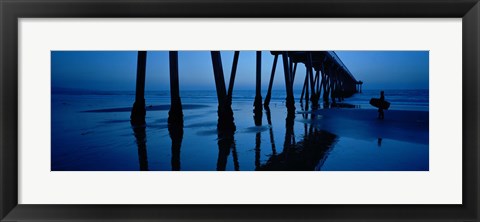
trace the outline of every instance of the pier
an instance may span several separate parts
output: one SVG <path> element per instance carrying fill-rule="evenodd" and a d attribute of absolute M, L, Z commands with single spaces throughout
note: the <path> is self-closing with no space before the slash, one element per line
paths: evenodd
<path fill-rule="evenodd" d="M 109 52 L 59 51 L 52 54 L 52 84 L 51 109 L 52 140 L 51 171 L 216 171 L 374 171 L 381 170 L 404 171 L 428 171 L 430 154 L 429 93 L 429 78 L 429 51 L 232 51 L 135 51 Z M 393 105 L 380 120 L 378 110 L 368 102 L 380 94 Z M 363 82 L 357 79 L 362 75 L 364 81 L 369 83 L 362 93 Z M 409 89 L 414 82 L 418 89 Z"/>
<path fill-rule="evenodd" d="M 270 53 L 273 57 L 273 64 L 271 69 L 267 93 L 264 100 L 261 93 L 262 61 L 262 51 L 256 51 L 255 74 L 255 95 L 253 103 L 253 117 L 255 126 L 262 126 L 263 109 L 266 112 L 268 124 L 272 125 L 269 107 L 272 95 L 272 88 L 279 59 L 283 66 L 286 96 L 285 101 L 287 111 L 285 140 L 282 152 L 277 153 L 271 127 L 269 134 L 273 154 L 265 164 L 261 164 L 260 155 L 261 132 L 257 132 L 255 138 L 255 170 L 313 170 L 322 165 L 328 155 L 328 151 L 335 142 L 336 136 L 325 131 L 320 131 L 311 127 L 308 131 L 306 122 L 303 141 L 296 142 L 293 128 L 295 115 L 295 101 L 293 90 L 298 65 L 304 65 L 306 70 L 305 78 L 297 81 L 303 81 L 302 91 L 299 100 L 302 110 L 318 110 L 321 98 L 325 108 L 331 103 L 333 105 L 356 93 L 361 91 L 362 82 L 357 80 L 334 51 L 271 51 Z M 234 114 L 231 106 L 240 51 L 235 51 L 234 53 L 228 87 L 225 82 L 225 75 L 220 51 L 210 51 L 218 105 L 217 113 L 218 117 L 217 126 L 218 148 L 217 170 L 222 171 L 226 170 L 227 160 L 231 153 L 233 157 L 234 170 L 240 170 L 234 135 L 236 128 L 234 121 Z M 171 140 L 171 167 L 173 171 L 181 170 L 180 157 L 180 150 L 183 138 L 183 131 L 184 123 L 179 80 L 178 51 L 169 51 L 170 98 L 170 106 L 168 114 L 168 129 Z M 136 84 L 135 100 L 132 108 L 130 121 L 132 125 L 138 148 L 140 170 L 149 170 L 147 158 L 145 123 L 146 110 L 145 103 L 145 81 L 147 61 L 147 51 L 139 51 L 137 61 Z M 302 118 L 309 119 L 308 114 L 304 113 Z M 310 118 L 314 119 L 316 114 L 312 113 Z"/>
<path fill-rule="evenodd" d="M 296 81 L 303 81 L 302 92 L 299 101 L 302 107 L 306 110 L 319 108 L 321 97 L 324 104 L 335 104 L 361 91 L 362 81 L 357 81 L 354 76 L 348 69 L 334 51 L 271 51 L 270 53 L 273 57 L 273 63 L 270 75 L 267 93 L 264 100 L 262 99 L 261 90 L 262 51 L 256 51 L 256 59 L 255 98 L 253 102 L 255 125 L 261 125 L 261 117 L 264 109 L 268 112 L 277 64 L 280 56 L 283 67 L 286 94 L 285 103 L 289 115 L 295 115 L 295 101 L 293 90 L 298 65 L 304 65 L 306 70 L 305 79 Z M 235 50 L 230 76 L 230 80 L 227 89 L 220 51 L 211 51 L 212 66 L 218 102 L 218 122 L 217 126 L 219 131 L 236 131 L 231 103 L 240 52 Z M 170 87 L 171 100 L 168 120 L 169 128 L 175 131 L 175 127 L 183 127 L 183 113 L 179 85 L 178 51 L 169 51 Z M 145 118 L 146 114 L 144 93 L 145 89 L 145 83 L 147 51 L 138 51 L 135 101 L 132 108 L 130 121 L 133 126 L 140 126 L 145 125 Z"/>

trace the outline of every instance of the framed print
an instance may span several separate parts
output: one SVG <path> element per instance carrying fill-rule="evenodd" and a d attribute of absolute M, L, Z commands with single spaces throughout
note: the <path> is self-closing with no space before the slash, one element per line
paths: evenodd
<path fill-rule="evenodd" d="M 238 2 L 232 1 L 76 1 L 40 1 L 2 1 L 1 118 L 1 202 L 0 213 L 2 221 L 79 220 L 207 220 L 350 221 L 373 220 L 400 221 L 478 221 L 478 101 L 479 5 L 477 0 L 467 1 L 279 1 Z"/>

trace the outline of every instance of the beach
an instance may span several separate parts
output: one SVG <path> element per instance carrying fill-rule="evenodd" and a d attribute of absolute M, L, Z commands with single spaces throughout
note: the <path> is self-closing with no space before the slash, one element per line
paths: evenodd
<path fill-rule="evenodd" d="M 377 96 L 378 91 L 369 91 L 356 95 L 341 102 L 342 106 L 303 111 L 297 99 L 295 116 L 287 118 L 284 91 L 274 91 L 270 105 L 270 111 L 263 110 L 261 124 L 255 124 L 253 112 L 253 99 L 256 93 L 252 90 L 235 91 L 232 104 L 236 128 L 234 133 L 225 135 L 217 130 L 217 104 L 215 91 L 203 91 L 181 92 L 183 106 L 184 126 L 180 132 L 169 131 L 167 122 L 170 98 L 168 92 L 146 92 L 147 111 L 145 128 L 133 128 L 130 123 L 130 112 L 134 99 L 134 92 L 79 92 L 67 91 L 52 94 L 52 171 L 136 171 L 140 170 L 161 171 L 179 170 L 190 171 L 238 170 L 243 171 L 266 170 L 371 171 L 422 171 L 429 170 L 429 126 L 428 91 L 414 91 L 386 92 L 387 98 L 392 103 L 392 107 L 385 111 L 385 119 L 379 121 L 377 109 L 368 105 L 368 97 Z"/>

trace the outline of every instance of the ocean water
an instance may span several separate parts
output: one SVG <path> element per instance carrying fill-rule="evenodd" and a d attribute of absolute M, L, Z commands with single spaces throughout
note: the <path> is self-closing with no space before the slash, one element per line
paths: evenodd
<path fill-rule="evenodd" d="M 273 91 L 270 106 L 270 112 L 263 111 L 260 125 L 255 123 L 253 112 L 253 102 L 255 94 L 253 90 L 234 90 L 232 107 L 234 114 L 236 130 L 234 134 L 226 136 L 217 130 L 217 100 L 215 91 L 181 91 L 184 119 L 184 126 L 181 133 L 169 131 L 167 123 L 170 96 L 168 91 L 146 92 L 147 115 L 145 128 L 133 128 L 130 123 L 130 112 L 135 96 L 134 91 L 115 91 L 109 92 L 62 90 L 52 90 L 51 169 L 55 171 L 136 171 L 140 170 L 161 171 L 179 170 L 192 171 L 237 170 L 243 171 L 266 170 L 287 170 L 396 171 L 429 170 L 428 121 L 428 90 L 385 90 L 385 99 L 391 103 L 390 109 L 386 111 L 384 121 L 376 120 L 376 109 L 368 104 L 371 97 L 379 97 L 379 90 L 366 90 L 340 102 L 343 106 L 329 107 L 321 105 L 318 111 L 303 110 L 298 102 L 301 91 L 295 91 L 296 105 L 296 114 L 294 118 L 287 118 L 284 91 Z"/>
<path fill-rule="evenodd" d="M 429 90 L 385 90 L 385 100 L 389 101 L 391 104 L 390 110 L 410 110 L 429 111 Z M 354 94 L 353 96 L 347 99 L 348 103 L 356 105 L 363 109 L 377 109 L 368 103 L 371 98 L 380 98 L 380 90 L 364 90 L 360 93 Z"/>

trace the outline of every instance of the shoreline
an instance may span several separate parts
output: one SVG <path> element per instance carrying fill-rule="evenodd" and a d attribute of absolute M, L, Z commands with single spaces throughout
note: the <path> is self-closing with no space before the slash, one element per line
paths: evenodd
<path fill-rule="evenodd" d="M 423 111 L 385 110 L 385 119 L 381 120 L 377 118 L 378 111 L 374 109 L 349 109 L 336 108 L 332 109 L 323 109 L 310 112 L 309 119 L 301 119 L 319 129 L 325 130 L 335 134 L 341 136 L 370 141 L 375 140 L 379 138 L 397 140 L 401 141 L 428 145 L 429 129 L 429 111 Z M 313 113 L 314 118 L 310 119 Z"/>

